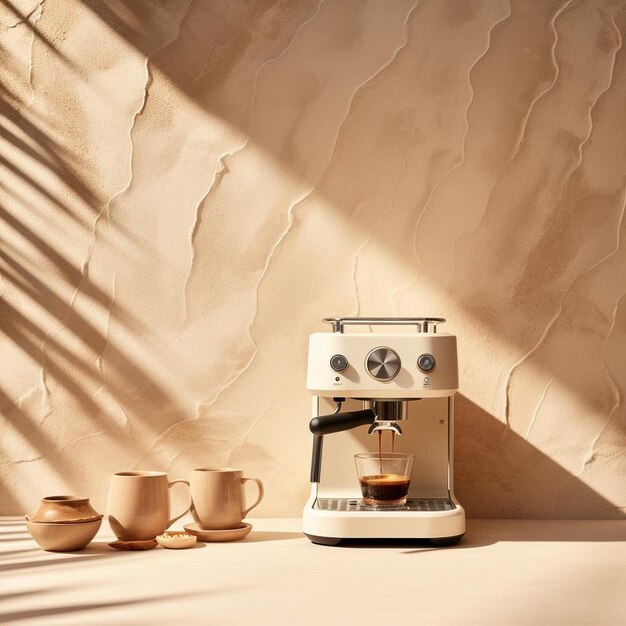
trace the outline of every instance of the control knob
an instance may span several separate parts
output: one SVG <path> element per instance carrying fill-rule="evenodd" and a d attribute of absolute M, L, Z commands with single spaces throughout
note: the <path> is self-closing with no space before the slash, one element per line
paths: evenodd
<path fill-rule="evenodd" d="M 330 362 L 330 367 L 336 372 L 341 372 L 348 368 L 349 363 L 347 357 L 341 354 L 336 354 L 331 357 Z"/>
<path fill-rule="evenodd" d="M 431 354 L 423 354 L 418 357 L 417 364 L 418 368 L 424 372 L 429 372 L 433 370 L 436 364 L 435 357 Z"/>
<path fill-rule="evenodd" d="M 366 368 L 369 374 L 374 378 L 383 381 L 390 381 L 399 373 L 401 366 L 401 361 L 399 356 L 393 349 L 386 347 L 378 347 L 373 350 L 367 355 L 366 362 Z"/>

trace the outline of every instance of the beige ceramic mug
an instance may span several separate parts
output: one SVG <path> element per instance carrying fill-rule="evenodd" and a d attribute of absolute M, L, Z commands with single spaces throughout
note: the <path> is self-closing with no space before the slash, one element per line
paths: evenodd
<path fill-rule="evenodd" d="M 199 468 L 193 470 L 191 478 L 191 492 L 192 500 L 191 511 L 195 520 L 203 529 L 214 530 L 235 528 L 239 526 L 248 513 L 260 503 L 263 498 L 264 492 L 262 483 L 259 479 L 244 477 L 241 470 L 230 468 L 215 469 L 207 468 Z M 246 481 L 252 481 L 257 484 L 259 492 L 257 500 L 250 506 L 244 509 L 243 486 Z"/>
<path fill-rule="evenodd" d="M 111 479 L 107 511 L 108 520 L 112 530 L 120 540 L 131 541 L 152 539 L 166 530 L 171 524 L 189 511 L 191 498 L 188 507 L 180 514 L 170 519 L 170 509 L 169 490 L 174 484 L 183 483 L 189 487 L 189 481 L 183 480 L 168 481 L 167 473 L 154 471 L 128 471 L 113 474 Z"/>

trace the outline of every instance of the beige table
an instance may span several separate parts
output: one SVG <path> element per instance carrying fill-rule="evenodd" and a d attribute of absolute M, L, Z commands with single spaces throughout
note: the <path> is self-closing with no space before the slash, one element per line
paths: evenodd
<path fill-rule="evenodd" d="M 37 548 L 18 518 L 0 518 L 0 623 L 55 625 L 90 624 L 140 625 L 321 624 L 377 625 L 398 624 L 560 625 L 587 624 L 596 626 L 626 624 L 626 522 L 478 520 L 469 521 L 467 537 L 456 548 L 432 549 L 424 545 L 324 547 L 313 545 L 299 533 L 299 519 L 253 520 L 254 530 L 245 541 L 227 544 L 200 544 L 194 549 L 174 552 L 160 548 L 142 553 L 120 553 L 107 548 L 108 528 L 103 528 L 95 542 L 83 552 L 71 554 L 46 553 Z"/>

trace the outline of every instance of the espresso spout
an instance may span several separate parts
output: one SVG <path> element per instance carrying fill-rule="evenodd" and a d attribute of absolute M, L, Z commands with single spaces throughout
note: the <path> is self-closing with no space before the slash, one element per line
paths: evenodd
<path fill-rule="evenodd" d="M 371 435 L 376 432 L 387 431 L 391 431 L 397 435 L 402 435 L 402 430 L 399 424 L 394 421 L 377 421 L 379 420 L 373 422 L 370 426 L 368 430 L 368 434 Z"/>

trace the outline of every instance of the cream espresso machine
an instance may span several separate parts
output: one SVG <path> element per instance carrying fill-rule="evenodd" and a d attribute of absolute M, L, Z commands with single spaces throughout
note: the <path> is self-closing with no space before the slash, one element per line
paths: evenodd
<path fill-rule="evenodd" d="M 310 429 L 313 434 L 313 450 L 311 468 L 311 493 L 303 513 L 303 531 L 314 544 L 335 545 L 344 539 L 425 539 L 435 546 L 451 545 L 459 540 L 465 532 L 465 513 L 453 492 L 453 431 L 454 395 L 458 389 L 458 373 L 456 339 L 454 335 L 437 332 L 437 326 L 446 320 L 439 318 L 336 318 L 324 319 L 332 326 L 332 332 L 315 333 L 310 336 L 306 387 L 313 395 Z M 354 454 L 378 449 L 379 432 L 384 439 L 394 433 L 395 451 L 412 453 L 415 457 L 407 499 L 403 506 L 370 506 L 363 502 L 354 462 Z M 363 326 L 385 330 L 370 333 Z M 361 326 L 358 333 L 347 329 L 353 326 Z"/>

